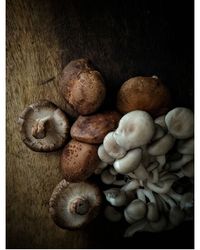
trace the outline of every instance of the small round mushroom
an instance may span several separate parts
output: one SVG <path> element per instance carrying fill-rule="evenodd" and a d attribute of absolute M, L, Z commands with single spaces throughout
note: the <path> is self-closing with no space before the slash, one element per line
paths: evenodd
<path fill-rule="evenodd" d="M 108 169 L 105 169 L 101 174 L 101 181 L 105 184 L 109 185 L 113 183 L 116 179 L 116 175 L 111 174 Z"/>
<path fill-rule="evenodd" d="M 148 151 L 150 155 L 158 156 L 159 155 L 163 155 L 169 152 L 169 151 L 173 146 L 175 142 L 175 138 L 170 134 L 166 134 L 166 135 L 159 139 L 155 141 L 151 144 L 148 147 Z"/>
<path fill-rule="evenodd" d="M 76 182 L 86 180 L 95 170 L 99 166 L 100 160 L 97 153 L 98 147 L 98 146 L 90 144 L 88 144 L 76 141 L 77 140 L 72 139 L 65 147 L 63 150 L 61 157 L 61 167 L 63 174 L 64 178 L 68 181 L 72 182 Z"/>
<path fill-rule="evenodd" d="M 92 113 L 96 111 L 100 106 L 105 98 L 106 90 L 103 79 L 100 73 L 94 69 L 89 60 L 85 59 L 77 59 L 79 60 L 74 60 L 69 63 L 63 70 L 62 75 L 59 82 L 60 90 L 66 101 L 68 110 L 66 111 L 73 116 L 78 116 L 79 114 L 83 115 L 87 115 Z"/>
<path fill-rule="evenodd" d="M 118 188 L 113 188 L 109 189 L 105 191 L 104 192 L 106 199 L 110 204 L 117 207 L 121 207 L 121 206 L 125 205 L 127 200 L 126 195 L 124 191 Z"/>
<path fill-rule="evenodd" d="M 126 150 L 122 147 L 117 144 L 113 135 L 114 135 L 114 132 L 110 132 L 104 137 L 103 144 L 104 148 L 107 153 L 113 158 L 118 159 L 122 158 L 126 154 Z"/>
<path fill-rule="evenodd" d="M 134 223 L 135 220 L 139 220 L 145 217 L 146 216 L 147 208 L 145 202 L 139 199 L 136 199 L 134 200 L 125 208 L 124 213 L 125 219 L 128 216 L 130 222 L 130 218 Z"/>
<path fill-rule="evenodd" d="M 94 219 L 98 214 L 100 207 L 102 199 L 100 190 L 97 186 L 88 182 L 70 183 L 63 179 L 56 187 L 53 192 L 50 199 L 49 204 L 49 211 L 55 223 L 60 227 L 64 229 L 72 229 L 70 230 L 78 229 L 86 225 Z"/>
<path fill-rule="evenodd" d="M 124 83 L 123 84 L 120 89 L 117 96 L 117 107 L 120 112 L 124 114 L 134 110 L 143 110 L 148 112 L 155 117 L 164 114 L 169 108 L 171 100 L 169 92 L 167 88 L 158 78 L 152 77 L 145 77 L 139 76 L 137 77 L 131 78 Z"/>
<path fill-rule="evenodd" d="M 155 130 L 155 126 L 152 118 L 147 112 L 139 110 L 137 110 L 128 113 L 122 117 L 119 123 L 118 127 L 114 133 L 114 137 L 118 145 L 119 145 L 127 150 L 133 149 L 137 147 L 139 147 L 148 143 L 152 138 L 154 134 Z"/>
<path fill-rule="evenodd" d="M 107 164 L 111 164 L 113 163 L 115 159 L 108 154 L 105 150 L 103 144 L 99 146 L 98 151 L 98 155 L 100 159 L 104 162 L 109 163 Z"/>
<path fill-rule="evenodd" d="M 69 131 L 69 124 L 68 119 L 64 113 L 64 112 L 59 109 L 56 105 L 51 102 L 47 100 L 42 100 L 30 105 L 24 110 L 20 116 L 18 121 L 20 128 L 21 137 L 24 143 L 31 149 L 35 151 L 48 152 L 56 150 L 63 146 L 65 144 Z"/>
<path fill-rule="evenodd" d="M 177 107 L 167 113 L 165 117 L 165 122 L 169 131 L 175 138 L 180 139 L 187 139 L 193 136 L 194 132 L 194 115 L 192 111 L 190 109 L 182 107 Z"/>
<path fill-rule="evenodd" d="M 139 166 L 142 156 L 142 150 L 140 148 L 136 148 L 136 149 L 131 150 L 122 158 L 115 161 L 113 165 L 115 169 L 118 173 L 125 174 L 126 174 L 133 171 Z"/>
<path fill-rule="evenodd" d="M 111 131 L 115 130 L 121 117 L 121 116 L 118 112 L 114 111 L 106 111 L 108 112 L 98 113 L 93 115 L 83 116 L 79 116 L 72 126 L 70 131 L 71 137 L 77 140 L 82 142 L 94 144 L 98 144 L 102 143 L 105 136 Z"/>

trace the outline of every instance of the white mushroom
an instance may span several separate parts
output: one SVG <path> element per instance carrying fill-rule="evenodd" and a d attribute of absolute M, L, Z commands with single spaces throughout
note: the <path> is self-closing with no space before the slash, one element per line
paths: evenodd
<path fill-rule="evenodd" d="M 140 148 L 136 148 L 136 149 L 131 150 L 122 158 L 115 161 L 113 165 L 115 169 L 118 173 L 125 174 L 126 174 L 135 170 L 138 166 L 141 160 L 142 156 L 142 150 Z"/>
<path fill-rule="evenodd" d="M 109 163 L 107 164 L 111 164 L 113 163 L 115 159 L 108 154 L 105 150 L 103 144 L 99 146 L 98 151 L 98 155 L 100 159 L 104 162 Z"/>
<path fill-rule="evenodd" d="M 149 175 L 148 172 L 143 165 L 144 164 L 140 164 L 134 171 L 134 173 L 137 177 L 139 179 L 143 181 L 147 179 L 148 179 Z"/>
<path fill-rule="evenodd" d="M 109 221 L 116 222 L 120 221 L 122 218 L 122 214 L 113 207 L 111 206 L 106 206 L 105 211 L 104 209 L 104 214 L 105 216 Z"/>
<path fill-rule="evenodd" d="M 163 155 L 167 153 L 168 153 L 168 152 L 173 146 L 175 142 L 175 138 L 170 134 L 166 134 L 166 135 L 150 144 L 148 148 L 148 153 L 151 155 L 155 155 L 155 156 L 159 155 Z"/>
<path fill-rule="evenodd" d="M 150 221 L 157 221 L 159 218 L 159 213 L 157 205 L 157 202 L 155 197 L 152 191 L 148 189 L 143 189 L 143 194 L 148 198 L 149 202 L 147 204 L 147 219 Z"/>
<path fill-rule="evenodd" d="M 113 135 L 114 135 L 114 132 L 110 132 L 104 137 L 103 144 L 104 148 L 108 155 L 109 155 L 113 158 L 115 159 L 119 159 L 125 156 L 126 152 L 126 150 L 121 146 L 117 144 Z"/>
<path fill-rule="evenodd" d="M 134 200 L 125 208 L 124 213 L 125 218 L 127 218 L 130 224 L 131 223 L 132 223 L 145 217 L 146 216 L 147 208 L 145 202 L 143 202 L 143 201 L 139 199 L 136 199 Z"/>
<path fill-rule="evenodd" d="M 105 191 L 104 190 L 105 197 L 106 195 L 106 200 L 112 205 L 118 207 L 125 205 L 127 200 L 126 195 L 124 191 L 118 188 L 113 188 L 109 189 Z"/>
<path fill-rule="evenodd" d="M 155 133 L 152 139 L 152 141 L 158 140 L 158 139 L 162 138 L 165 134 L 166 132 L 165 131 L 160 125 L 156 124 L 155 125 Z"/>
<path fill-rule="evenodd" d="M 164 115 L 157 117 L 154 121 L 154 123 L 160 125 L 166 132 L 167 130 L 167 126 L 165 122 L 165 115 Z"/>
<path fill-rule="evenodd" d="M 178 159 L 180 160 L 170 162 L 170 171 L 175 171 L 179 169 L 192 160 L 193 160 L 193 158 L 194 156 L 189 154 L 187 155 L 182 155 L 181 159 Z"/>
<path fill-rule="evenodd" d="M 149 189 L 157 193 L 162 194 L 167 193 L 170 189 L 172 185 L 174 182 L 174 180 L 167 180 L 163 183 L 159 183 L 159 182 L 156 184 L 152 183 L 148 181 L 147 182 L 146 184 Z"/>
<path fill-rule="evenodd" d="M 165 122 L 169 131 L 175 138 L 180 139 L 186 139 L 192 137 L 194 133 L 194 115 L 192 111 L 190 109 L 181 107 L 177 107 L 167 113 L 165 117 Z"/>
<path fill-rule="evenodd" d="M 136 190 L 140 185 L 138 181 L 139 180 L 133 180 L 129 182 L 120 189 L 126 192 L 130 192 Z"/>
<path fill-rule="evenodd" d="M 177 151 L 182 154 L 194 154 L 194 139 L 193 137 L 185 140 L 179 140 L 177 144 Z"/>
<path fill-rule="evenodd" d="M 108 185 L 113 183 L 116 179 L 116 176 L 111 174 L 107 169 L 105 170 L 101 173 L 101 180 L 103 183 Z"/>
<path fill-rule="evenodd" d="M 144 111 L 137 110 L 128 113 L 122 117 L 119 123 L 118 127 L 114 133 L 114 137 L 117 143 L 118 144 L 128 150 L 147 144 L 152 138 L 154 134 L 155 130 L 155 126 L 152 118 L 148 113 Z"/>

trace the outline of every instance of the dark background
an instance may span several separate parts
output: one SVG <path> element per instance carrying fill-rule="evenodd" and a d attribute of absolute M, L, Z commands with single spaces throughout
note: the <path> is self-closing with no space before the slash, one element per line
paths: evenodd
<path fill-rule="evenodd" d="M 186 222 L 175 229 L 168 232 L 157 233 L 136 233 L 134 237 L 125 240 L 122 236 L 127 224 L 123 223 L 114 224 L 109 223 L 100 216 L 93 223 L 83 230 L 75 232 L 63 231 L 55 226 L 48 214 L 48 200 L 54 187 L 62 178 L 59 170 L 59 163 L 60 151 L 50 154 L 39 154 L 32 152 L 23 145 L 16 130 L 15 121 L 19 112 L 23 110 L 25 106 L 40 98 L 49 98 L 65 110 L 63 100 L 55 95 L 58 83 L 58 77 L 63 67 L 72 59 L 89 58 L 104 76 L 108 93 L 104 108 L 114 107 L 115 103 L 116 93 L 122 83 L 130 77 L 139 75 L 148 76 L 157 75 L 170 89 L 173 99 L 173 106 L 184 106 L 194 109 L 194 1 L 146 0 L 109 0 L 105 1 L 71 0 L 31 0 L 7 0 L 7 160 L 7 248 L 133 248 L 153 249 L 172 248 L 194 248 L 194 226 L 192 222 Z"/>

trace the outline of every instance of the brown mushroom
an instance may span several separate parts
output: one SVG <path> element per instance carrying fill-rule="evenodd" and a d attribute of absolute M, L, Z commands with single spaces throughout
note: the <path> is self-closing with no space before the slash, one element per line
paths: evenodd
<path fill-rule="evenodd" d="M 55 150 L 61 147 L 65 144 L 69 131 L 69 124 L 68 119 L 64 113 L 64 112 L 59 109 L 56 105 L 51 102 L 47 100 L 41 100 L 37 102 L 28 106 L 22 113 L 19 118 L 18 122 L 20 126 L 21 137 L 24 143 L 31 149 L 35 151 L 41 151 L 46 152 Z"/>
<path fill-rule="evenodd" d="M 100 207 L 102 198 L 99 188 L 95 185 L 88 182 L 70 183 L 63 179 L 54 189 L 49 202 L 49 211 L 54 222 L 60 227 L 64 229 L 69 229 L 73 230 L 83 227 L 93 220 L 98 214 Z"/>
<path fill-rule="evenodd" d="M 121 87 L 118 93 L 117 98 L 117 107 L 119 111 L 123 114 L 127 113 L 134 110 L 143 110 L 149 112 L 152 116 L 156 117 L 165 113 L 169 109 L 171 100 L 169 91 L 165 85 L 156 77 L 145 77 L 139 76 L 130 79 L 125 82 Z"/>
<path fill-rule="evenodd" d="M 79 116 L 78 118 L 72 126 L 71 129 L 70 133 L 72 137 L 73 138 L 79 141 L 87 143 L 98 144 L 102 143 L 104 138 L 106 135 L 108 133 L 116 128 L 121 117 L 121 116 L 118 112 L 114 111 L 107 111 L 109 112 L 100 113 L 88 116 Z"/>
<path fill-rule="evenodd" d="M 73 182 L 77 182 L 82 181 L 88 178 L 94 171 L 98 166 L 100 162 L 97 151 L 98 150 L 98 146 L 90 144 L 80 142 L 73 139 L 65 146 L 65 147 L 62 153 L 61 158 L 61 167 L 63 174 L 64 178 L 68 181 Z"/>
<path fill-rule="evenodd" d="M 59 83 L 60 89 L 67 103 L 68 111 L 71 115 L 76 116 L 79 114 L 83 115 L 87 115 L 92 113 L 96 111 L 100 106 L 104 100 L 106 91 L 103 79 L 100 73 L 96 71 L 87 59 L 77 59 L 79 60 L 74 60 L 69 63 L 63 70 L 61 78 Z"/>

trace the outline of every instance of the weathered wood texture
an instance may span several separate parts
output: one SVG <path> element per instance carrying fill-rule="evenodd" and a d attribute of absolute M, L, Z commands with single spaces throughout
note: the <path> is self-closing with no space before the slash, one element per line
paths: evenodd
<path fill-rule="evenodd" d="M 129 240 L 123 240 L 119 237 L 121 228 L 117 231 L 115 226 L 108 224 L 103 220 L 94 223 L 89 229 L 73 232 L 61 230 L 53 223 L 48 213 L 48 201 L 54 187 L 62 178 L 59 168 L 59 161 L 60 151 L 52 153 L 36 153 L 28 149 L 21 141 L 17 124 L 17 119 L 22 110 L 28 105 L 39 99 L 44 98 L 51 100 L 65 111 L 65 103 L 58 90 L 58 77 L 64 65 L 74 58 L 89 57 L 104 75 L 108 89 L 108 97 L 104 107 L 114 105 L 116 91 L 122 82 L 135 75 L 158 75 L 169 87 L 174 97 L 174 105 L 185 105 L 193 108 L 193 5 L 181 3 L 182 9 L 179 5 L 169 1 L 71 1 L 7 0 L 7 118 L 7 161 L 6 204 L 7 248 L 121 248 L 170 248 L 193 247 L 193 227 L 189 223 L 189 239 L 182 236 L 188 233 L 187 224 L 171 232 L 152 236 L 145 233 L 145 242 L 140 234 Z"/>

